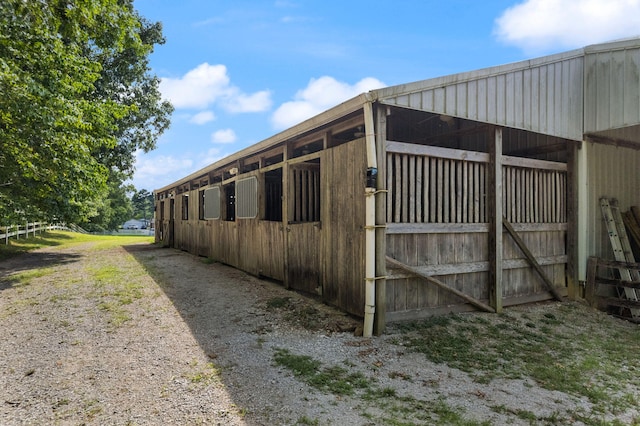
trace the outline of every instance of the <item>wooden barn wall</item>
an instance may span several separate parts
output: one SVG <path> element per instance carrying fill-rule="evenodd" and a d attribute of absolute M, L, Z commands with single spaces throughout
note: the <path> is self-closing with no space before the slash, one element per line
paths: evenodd
<path fill-rule="evenodd" d="M 365 210 L 366 154 L 365 139 L 360 139 L 353 142 L 341 145 L 326 151 L 323 163 L 323 199 L 322 203 L 323 219 L 322 225 L 324 258 L 323 267 L 323 297 L 329 302 L 353 314 L 361 316 L 364 314 L 364 304 Z"/>
<path fill-rule="evenodd" d="M 633 126 L 640 124 L 640 49 L 637 45 L 620 49 L 589 53 L 585 57 L 585 117 L 584 121 L 585 133 L 593 133 Z"/>
<path fill-rule="evenodd" d="M 324 150 L 318 155 L 319 163 L 293 161 L 285 169 L 290 173 L 289 186 L 290 207 L 287 223 L 254 219 L 238 219 L 232 221 L 199 219 L 199 192 L 202 188 L 175 195 L 175 219 L 174 247 L 236 267 L 250 273 L 286 282 L 292 289 L 321 294 L 325 301 L 355 315 L 363 316 L 364 310 L 364 228 L 365 224 L 364 195 L 366 176 L 366 150 L 364 138 Z M 319 177 L 320 196 L 312 202 L 305 197 L 313 192 L 304 192 L 295 184 L 297 171 L 306 169 L 319 170 L 312 179 Z M 298 209 L 296 197 L 302 197 L 309 210 Z M 256 175 L 260 190 L 263 181 L 258 170 L 242 176 Z M 182 220 L 183 202 L 189 203 L 187 220 Z M 315 209 L 315 203 L 319 203 L 320 217 L 309 216 Z M 303 187 L 308 188 L 315 186 L 309 181 L 303 181 Z M 165 227 L 168 222 L 169 213 L 165 212 Z M 164 209 L 170 208 L 168 198 Z M 258 202 L 264 202 L 261 194 Z"/>
<path fill-rule="evenodd" d="M 486 203 L 488 154 L 476 152 L 389 142 L 387 146 L 387 255 L 437 278 L 446 284 L 477 299 L 487 301 L 489 296 L 488 220 Z M 505 156 L 503 166 L 503 213 L 536 257 L 551 280 L 560 288 L 565 285 L 567 215 L 566 210 L 567 164 Z M 391 269 L 386 286 L 387 321 L 409 319 L 451 309 L 467 309 L 468 305 L 451 293 L 397 270 Z M 507 232 L 503 234 L 503 297 L 506 305 L 547 298 L 543 283 L 532 269 Z"/>
<path fill-rule="evenodd" d="M 413 84 L 394 87 L 381 91 L 380 103 L 456 117 L 575 140 L 581 140 L 583 135 L 583 81 L 584 59 L 582 55 L 574 55 L 553 61 L 538 63 L 531 61 L 430 80 Z"/>
<path fill-rule="evenodd" d="M 588 170 L 586 186 L 587 190 L 586 196 L 587 218 L 587 253 L 579 260 L 586 265 L 587 256 L 596 256 L 606 259 L 614 259 L 612 248 L 602 216 L 600 205 L 600 197 L 617 198 L 621 211 L 627 211 L 630 206 L 640 206 L 640 150 L 585 142 L 582 149 L 586 149 L 587 163 L 586 169 Z"/>

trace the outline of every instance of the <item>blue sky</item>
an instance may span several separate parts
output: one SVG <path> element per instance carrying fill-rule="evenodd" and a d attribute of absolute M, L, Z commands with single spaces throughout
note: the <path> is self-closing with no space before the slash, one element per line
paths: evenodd
<path fill-rule="evenodd" d="M 157 189 L 250 145 L 262 140 L 360 93 L 373 89 L 518 61 L 581 47 L 585 45 L 640 35 L 640 0 L 468 0 L 321 1 L 317 0 L 134 0 L 134 6 L 147 20 L 163 22 L 166 42 L 151 55 L 150 64 L 154 73 L 162 79 L 161 91 L 175 106 L 171 128 L 160 138 L 154 151 L 137 154 L 136 170 L 132 183 L 139 189 Z"/>

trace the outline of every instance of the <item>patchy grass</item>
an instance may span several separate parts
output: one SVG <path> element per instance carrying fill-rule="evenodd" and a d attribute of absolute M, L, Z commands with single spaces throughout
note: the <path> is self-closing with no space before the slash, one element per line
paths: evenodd
<path fill-rule="evenodd" d="M 311 357 L 302 355 L 295 355 L 285 349 L 277 349 L 274 356 L 275 363 L 288 369 L 297 377 L 314 388 L 332 393 L 338 395 L 353 395 L 356 389 L 366 389 L 370 387 L 370 381 L 365 376 L 360 373 L 351 373 L 346 369 L 338 366 L 328 367 L 322 367 L 321 363 Z"/>
<path fill-rule="evenodd" d="M 600 424 L 604 414 L 618 414 L 636 407 L 640 401 L 640 367 L 635 361 L 640 350 L 640 334 L 636 325 L 613 318 L 575 303 L 564 303 L 529 309 L 512 309 L 501 315 L 465 314 L 434 317 L 423 321 L 397 325 L 402 333 L 396 342 L 414 351 L 422 353 L 430 360 L 467 372 L 478 382 L 486 383 L 496 378 L 518 379 L 533 378 L 542 388 L 560 391 L 579 397 L 586 397 L 594 406 L 593 413 L 576 413 L 577 418 L 587 424 Z M 515 413 L 525 421 L 532 413 Z"/>
<path fill-rule="evenodd" d="M 52 268 L 47 267 L 43 268 L 40 268 L 28 270 L 12 274 L 7 277 L 3 278 L 2 281 L 14 287 L 25 286 L 31 284 L 32 280 L 49 275 L 56 271 Z"/>
<path fill-rule="evenodd" d="M 220 372 L 218 368 L 211 362 L 207 363 L 203 368 L 197 368 L 198 366 L 197 361 L 193 361 L 192 366 L 197 370 L 195 372 L 187 377 L 191 383 L 198 384 L 203 384 L 208 385 L 214 383 L 220 382 Z"/>
<path fill-rule="evenodd" d="M 305 355 L 296 355 L 285 349 L 276 349 L 274 356 L 275 363 L 291 371 L 298 379 L 319 390 L 331 393 L 339 397 L 346 396 L 354 396 L 369 404 L 373 409 L 362 408 L 366 411 L 362 415 L 377 424 L 396 425 L 430 424 L 439 425 L 462 425 L 466 426 L 489 425 L 489 422 L 481 423 L 466 419 L 462 409 L 449 406 L 443 397 L 431 401 L 423 400 L 409 396 L 400 396 L 395 388 L 376 386 L 376 379 L 368 378 L 360 372 L 354 372 L 339 366 L 323 366 L 321 362 Z M 304 422 L 313 420 L 300 418 L 297 424 L 317 424 Z"/>

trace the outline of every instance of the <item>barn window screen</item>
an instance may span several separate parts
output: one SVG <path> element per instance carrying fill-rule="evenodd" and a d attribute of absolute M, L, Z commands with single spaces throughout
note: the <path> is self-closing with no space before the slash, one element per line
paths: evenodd
<path fill-rule="evenodd" d="M 220 219 L 221 213 L 221 204 L 220 187 L 216 186 L 205 190 L 203 195 L 204 211 L 203 215 L 204 219 Z"/>
<path fill-rule="evenodd" d="M 240 219 L 248 219 L 255 218 L 258 213 L 258 186 L 256 177 L 254 176 L 248 178 L 240 179 L 236 182 L 236 216 Z"/>
<path fill-rule="evenodd" d="M 292 167 L 292 177 L 291 181 L 293 196 L 292 222 L 313 222 L 320 221 L 320 165 L 309 163 L 307 164 L 297 165 Z"/>

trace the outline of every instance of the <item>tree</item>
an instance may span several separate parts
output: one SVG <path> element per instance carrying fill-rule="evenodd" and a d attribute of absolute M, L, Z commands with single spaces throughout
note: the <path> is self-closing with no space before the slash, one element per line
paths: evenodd
<path fill-rule="evenodd" d="M 3 0 L 0 4 L 0 151 L 0 221 L 10 220 L 18 216 L 34 218 L 55 218 L 68 221 L 87 220 L 97 215 L 112 191 L 109 183 L 133 174 L 133 153 L 139 149 L 146 151 L 153 149 L 158 136 L 168 127 L 172 106 L 160 98 L 157 77 L 149 73 L 148 58 L 155 44 L 163 43 L 161 24 L 147 22 L 133 9 L 132 0 Z"/>
<path fill-rule="evenodd" d="M 136 191 L 133 195 L 131 201 L 132 201 L 134 216 L 135 218 L 144 219 L 148 219 L 152 214 L 154 207 L 154 203 L 153 194 L 149 192 L 145 189 L 141 189 L 140 191 Z"/>
<path fill-rule="evenodd" d="M 135 192 L 133 185 L 123 185 L 124 178 L 122 173 L 116 174 L 114 172 L 107 182 L 108 190 L 107 196 L 103 198 L 97 208 L 97 214 L 86 221 L 79 223 L 81 227 L 89 231 L 108 231 L 117 230 L 124 222 L 132 217 L 133 213 L 133 208 L 129 193 Z"/>

